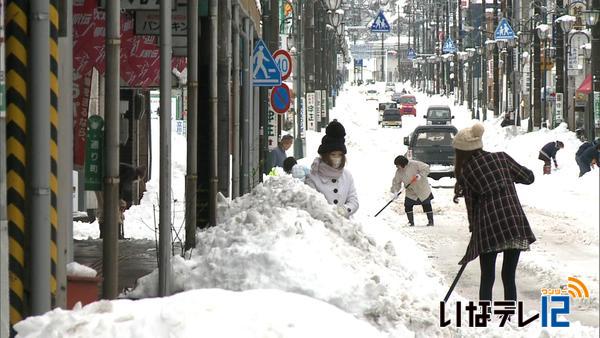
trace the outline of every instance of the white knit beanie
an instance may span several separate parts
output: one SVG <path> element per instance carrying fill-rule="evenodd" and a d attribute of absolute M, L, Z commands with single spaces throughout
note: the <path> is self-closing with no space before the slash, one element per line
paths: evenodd
<path fill-rule="evenodd" d="M 453 146 L 455 149 L 467 151 L 479 149 L 483 148 L 482 137 L 484 131 L 484 127 L 481 123 L 477 123 L 472 126 L 473 127 L 461 129 L 456 135 L 453 141 Z"/>

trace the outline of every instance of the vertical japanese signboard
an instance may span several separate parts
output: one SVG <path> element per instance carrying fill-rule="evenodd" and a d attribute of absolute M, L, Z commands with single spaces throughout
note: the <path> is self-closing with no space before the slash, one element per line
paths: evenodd
<path fill-rule="evenodd" d="M 595 124 L 596 128 L 599 128 L 600 126 L 600 92 L 595 91 L 594 94 L 594 108 Z"/>
<path fill-rule="evenodd" d="M 307 123 L 306 130 L 316 130 L 315 117 L 316 119 L 315 112 L 315 93 L 307 93 L 306 96 L 306 103 L 307 119 Z"/>
<path fill-rule="evenodd" d="M 271 150 L 277 147 L 278 143 L 277 135 L 278 115 L 269 105 L 267 116 L 267 125 L 266 129 L 268 144 L 268 149 Z M 272 89 L 269 89 L 269 96 L 270 98 Z"/>
<path fill-rule="evenodd" d="M 315 93 L 315 123 L 318 125 L 321 121 L 321 113 L 322 115 L 321 106 L 321 92 L 320 90 L 316 90 Z"/>
<path fill-rule="evenodd" d="M 299 101 L 298 116 L 299 121 L 300 119 L 299 128 L 299 132 L 300 138 L 304 139 L 305 137 L 306 121 L 304 109 L 304 98 L 299 98 L 298 103 Z"/>
<path fill-rule="evenodd" d="M 556 93 L 555 115 L 555 123 L 556 125 L 560 124 L 563 120 L 563 93 Z"/>
<path fill-rule="evenodd" d="M 103 178 L 103 163 L 104 123 L 103 118 L 97 115 L 93 115 L 88 120 L 88 129 L 86 147 L 85 172 L 85 189 L 91 191 L 98 191 L 102 190 Z"/>
<path fill-rule="evenodd" d="M 326 90 L 321 90 L 321 122 L 327 123 L 326 122 L 327 115 L 326 117 L 327 107 L 327 99 L 328 99 L 327 95 Z"/>

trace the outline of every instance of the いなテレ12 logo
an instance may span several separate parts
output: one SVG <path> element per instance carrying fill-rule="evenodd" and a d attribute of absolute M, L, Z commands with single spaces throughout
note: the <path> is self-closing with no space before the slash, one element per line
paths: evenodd
<path fill-rule="evenodd" d="M 566 315 L 570 313 L 571 299 L 589 299 L 589 292 L 585 284 L 577 278 L 573 277 L 568 277 L 568 283 L 558 288 L 541 288 L 541 321 L 542 327 L 569 327 L 571 323 L 567 320 L 559 320 L 558 315 Z"/>

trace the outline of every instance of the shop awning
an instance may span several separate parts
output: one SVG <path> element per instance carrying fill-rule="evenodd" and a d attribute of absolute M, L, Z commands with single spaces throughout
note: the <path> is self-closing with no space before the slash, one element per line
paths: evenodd
<path fill-rule="evenodd" d="M 591 74 L 586 77 L 578 88 L 577 91 L 583 93 L 587 95 L 588 94 L 591 92 L 592 84 L 592 76 Z"/>

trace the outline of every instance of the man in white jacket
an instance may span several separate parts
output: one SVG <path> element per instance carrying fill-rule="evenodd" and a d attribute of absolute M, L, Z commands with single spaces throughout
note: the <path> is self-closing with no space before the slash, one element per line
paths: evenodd
<path fill-rule="evenodd" d="M 425 163 L 414 160 L 409 160 L 403 156 L 397 156 L 394 161 L 397 169 L 392 183 L 391 192 L 397 195 L 403 184 L 406 188 L 405 200 L 404 202 L 405 210 L 410 226 L 414 226 L 414 220 L 413 209 L 414 205 L 422 205 L 423 209 L 427 216 L 428 220 L 427 226 L 434 226 L 431 202 L 433 198 L 430 186 L 428 182 L 427 177 L 430 171 L 429 166 Z"/>
<path fill-rule="evenodd" d="M 345 130 L 342 124 L 334 120 L 326 127 L 326 134 L 322 139 L 318 152 L 320 156 L 316 158 L 311 166 L 310 173 L 306 176 L 305 183 L 323 194 L 329 203 L 335 205 L 339 214 L 347 218 L 358 210 L 359 204 L 353 178 L 349 171 L 344 168 L 346 163 Z"/>

